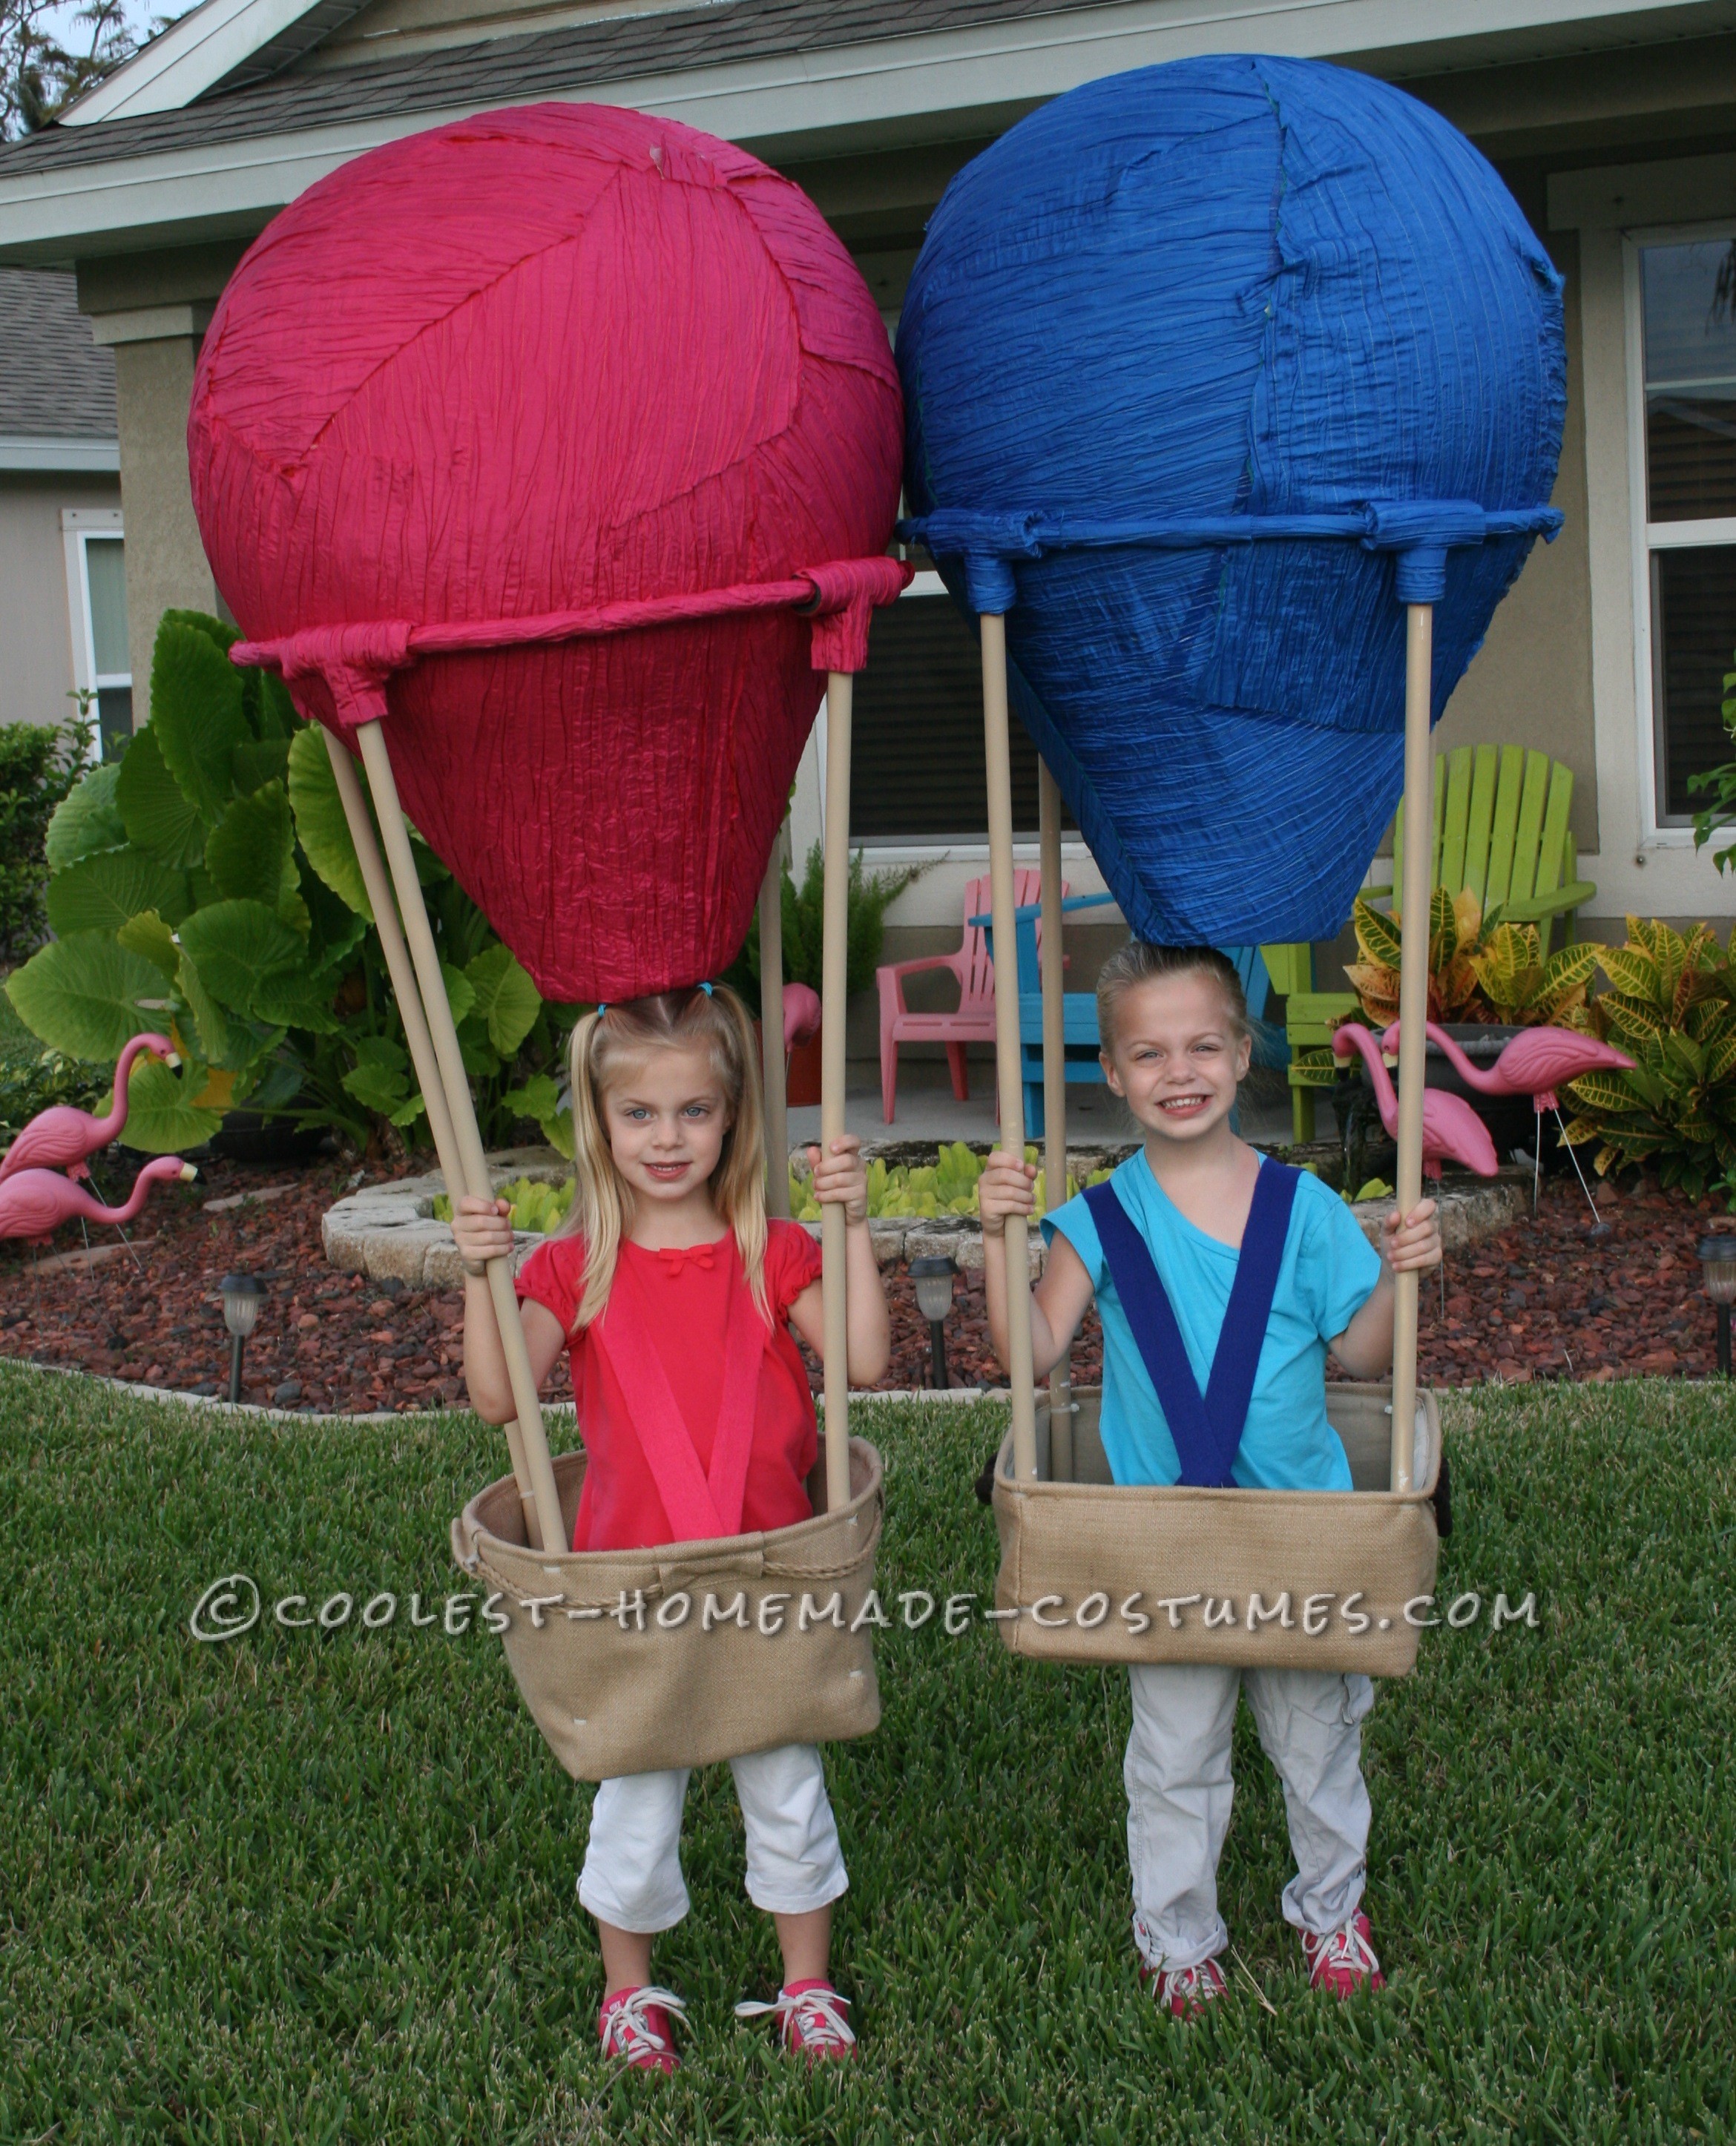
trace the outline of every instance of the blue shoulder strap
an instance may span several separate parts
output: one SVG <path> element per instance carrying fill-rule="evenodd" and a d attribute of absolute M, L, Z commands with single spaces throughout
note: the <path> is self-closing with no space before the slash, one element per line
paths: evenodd
<path fill-rule="evenodd" d="M 1174 1310 L 1145 1240 L 1108 1180 L 1084 1192 L 1128 1325 L 1157 1395 L 1180 1460 L 1182 1485 L 1200 1487 L 1233 1487 L 1232 1465 L 1239 1449 L 1280 1271 L 1300 1172 L 1263 1158 L 1205 1394 L 1199 1390 Z"/>

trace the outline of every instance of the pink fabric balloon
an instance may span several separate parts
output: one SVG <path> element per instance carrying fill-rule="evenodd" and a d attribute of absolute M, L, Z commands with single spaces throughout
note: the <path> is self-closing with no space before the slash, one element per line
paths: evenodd
<path fill-rule="evenodd" d="M 902 404 L 883 322 L 847 252 L 801 191 L 743 152 L 672 122 L 612 108 L 558 104 L 492 113 L 414 136 L 357 158 L 301 196 L 252 247 L 223 295 L 202 347 L 188 432 L 194 503 L 218 587 L 253 642 L 317 628 L 477 625 L 763 582 L 885 551 L 898 503 Z M 386 728 L 406 809 L 549 996 L 621 999 L 716 975 L 740 946 L 824 679 L 811 668 L 809 626 L 788 609 L 687 620 L 610 637 L 429 655 L 389 677 Z M 302 711 L 342 726 L 322 676 L 291 676 Z"/>

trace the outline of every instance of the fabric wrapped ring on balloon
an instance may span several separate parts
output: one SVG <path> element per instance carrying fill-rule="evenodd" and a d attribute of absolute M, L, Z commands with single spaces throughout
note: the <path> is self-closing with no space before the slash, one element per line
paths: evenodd
<path fill-rule="evenodd" d="M 1561 525 L 1549 502 L 1566 405 L 1560 277 L 1493 168 L 1444 119 L 1384 82 L 1311 62 L 1227 55 L 1178 62 L 1087 84 L 1025 118 L 956 176 L 934 214 L 910 282 L 896 342 L 906 402 L 905 539 L 925 546 L 981 636 L 989 786 L 1002 1144 L 1024 1140 L 1006 721 L 1015 707 L 1040 751 L 1045 1100 L 1049 1205 L 1065 1196 L 1060 818 L 1063 797 L 1136 936 L 1161 945 L 1295 943 L 1335 937 L 1402 791 L 1405 811 L 1398 1200 L 1408 1212 L 1422 1197 L 1423 1023 L 1432 831 L 1430 731 L 1536 539 Z M 1054 1372 L 1045 1410 L 1034 1403 L 1025 1230 L 1006 1224 L 1012 1430 L 995 1469 L 1002 1636 L 1015 1650 L 1068 1659 L 1197 1660 L 1404 1674 L 1417 1645 L 1402 1605 L 1433 1585 L 1441 1449 L 1434 1397 L 1416 1393 L 1416 1275 L 1398 1275 L 1391 1387 L 1328 1390 L 1355 1488 L 1345 1493 L 1233 1489 L 1229 1464 L 1170 1486 L 1114 1485 L 1096 1430 L 1099 1400 Z M 1218 1626 L 1160 1614 L 1141 1632 L 1114 1606 L 1134 1596 L 1218 1598 Z M 1359 1607 L 1302 1631 L 1298 1604 L 1350 1595 Z M 1285 1605 L 1228 1629 L 1223 1603 Z"/>
<path fill-rule="evenodd" d="M 362 155 L 303 193 L 248 250 L 202 344 L 188 431 L 193 500 L 217 584 L 244 633 L 233 659 L 280 671 L 303 715 L 320 721 L 450 1195 L 492 1195 L 405 811 L 550 999 L 624 1001 L 700 983 L 729 964 L 761 901 L 765 1006 L 779 1006 L 776 844 L 794 771 L 823 695 L 827 713 L 823 1132 L 842 1132 L 851 695 L 874 607 L 895 599 L 911 570 L 886 553 L 899 500 L 901 392 L 875 303 L 846 252 L 800 189 L 730 144 L 630 111 L 556 104 L 482 115 Z M 567 1550 L 585 1456 L 551 1458 L 507 1260 L 486 1267 L 516 1418 L 505 1427 L 513 1472 L 474 1498 L 453 1530 L 454 1555 L 515 1598 L 506 1648 L 520 1685 L 561 1763 L 585 1779 L 700 1762 L 781 1742 L 866 1733 L 879 1719 L 870 1632 L 827 1628 L 736 1659 L 705 1617 L 665 1618 L 675 1571 L 806 1575 L 856 1609 L 871 1584 L 882 1495 L 878 1455 L 848 1435 L 841 1209 L 827 1208 L 824 1240 L 826 1433 L 815 1519 L 770 1533 L 595 1555 Z M 781 1018 L 765 1030 L 772 1212 L 786 1213 Z M 601 1565 L 613 1587 L 651 1605 L 649 1629 L 600 1614 Z"/>

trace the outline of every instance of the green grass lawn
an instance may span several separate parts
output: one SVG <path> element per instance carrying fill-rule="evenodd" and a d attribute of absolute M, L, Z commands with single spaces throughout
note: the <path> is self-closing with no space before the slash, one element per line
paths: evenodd
<path fill-rule="evenodd" d="M 0 1366 L 0 1467 L 13 1555 L 0 1634 L 0 2139 L 870 2141 L 1728 2139 L 1736 2129 L 1736 1822 L 1732 1791 L 1733 1410 L 1724 1395 L 1664 1382 L 1459 1395 L 1448 1411 L 1460 1525 L 1444 1551 L 1442 1593 L 1536 1590 L 1542 1628 L 1429 1634 L 1414 1676 L 1382 1689 L 1364 1742 L 1375 1814 L 1369 1907 L 1392 1987 L 1347 2008 L 1309 1994 L 1277 1902 L 1289 1869 L 1279 1794 L 1243 1715 L 1222 1899 L 1246 1974 L 1200 2026 L 1175 2027 L 1140 1996 L 1130 1945 L 1120 1764 L 1128 1699 L 1117 1675 L 1016 1664 L 989 1628 L 883 1635 L 881 1730 L 827 1759 L 853 1884 L 837 1914 L 838 1979 L 856 2001 L 862 2059 L 844 2075 L 797 2073 L 730 2008 L 776 1983 L 772 1934 L 742 1896 L 740 1824 L 726 1769 L 695 1778 L 685 1853 L 696 1912 L 660 1945 L 656 1969 L 691 2004 L 686 2069 L 675 2081 L 611 2076 L 596 2055 L 598 1954 L 572 1892 L 589 1805 L 541 1744 L 491 1636 L 411 1630 L 287 1632 L 267 1621 L 228 1645 L 196 1645 L 187 1619 L 209 1580 L 242 1570 L 265 1595 L 448 1592 L 447 1520 L 501 1461 L 493 1435 L 461 1416 L 368 1427 L 230 1421 Z M 994 1529 L 969 1488 L 997 1429 L 993 1410 L 883 1405 L 870 1420 L 890 1463 L 882 1586 L 992 1590 Z"/>

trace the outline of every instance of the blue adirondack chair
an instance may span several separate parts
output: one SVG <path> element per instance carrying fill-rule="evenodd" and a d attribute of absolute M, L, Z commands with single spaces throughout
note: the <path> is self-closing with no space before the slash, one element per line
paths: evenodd
<path fill-rule="evenodd" d="M 1035 926 L 1040 905 L 1020 905 L 1015 911 L 1019 982 L 1021 1066 L 1026 1137 L 1040 1140 L 1044 1135 L 1042 997 Z M 1235 966 L 1246 997 L 1255 1041 L 1254 1064 L 1282 1068 L 1289 1064 L 1290 1048 L 1283 1030 L 1263 1018 L 1272 986 L 1262 951 L 1257 946 L 1221 949 Z M 1095 994 L 1068 991 L 1063 995 L 1065 1079 L 1069 1084 L 1104 1081 Z M 1062 901 L 1062 914 L 1111 903 L 1113 896 L 1104 893 L 1071 896 Z M 985 914 L 970 919 L 970 925 L 986 929 L 990 959 L 993 954 L 993 917 Z"/>

